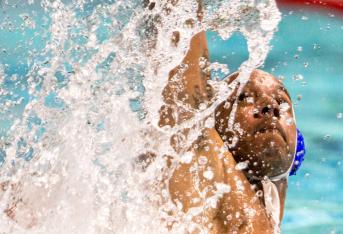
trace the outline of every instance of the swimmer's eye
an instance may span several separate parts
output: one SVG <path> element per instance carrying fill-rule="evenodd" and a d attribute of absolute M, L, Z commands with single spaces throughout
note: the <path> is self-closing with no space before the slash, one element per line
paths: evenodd
<path fill-rule="evenodd" d="M 288 101 L 284 99 L 276 99 L 276 100 L 279 106 L 280 105 L 284 103 L 288 103 Z"/>
<path fill-rule="evenodd" d="M 279 104 L 286 103 L 291 104 L 291 100 L 290 96 L 288 92 L 284 87 L 280 87 L 278 90 L 277 97 L 277 99 L 276 99 Z"/>
<path fill-rule="evenodd" d="M 284 101 L 280 99 L 276 99 L 276 100 L 279 105 L 283 103 Z"/>

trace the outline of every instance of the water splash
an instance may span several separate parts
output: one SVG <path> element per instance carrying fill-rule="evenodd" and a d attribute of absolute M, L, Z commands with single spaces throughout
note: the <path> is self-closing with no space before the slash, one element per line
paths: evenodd
<path fill-rule="evenodd" d="M 174 128 L 159 128 L 158 123 L 158 111 L 163 104 L 162 91 L 166 85 L 169 72 L 181 62 L 187 51 L 191 38 L 200 31 L 211 30 L 218 32 L 225 40 L 239 30 L 246 38 L 248 43 L 249 59 L 240 66 L 239 80 L 242 88 L 253 69 L 263 64 L 269 49 L 269 43 L 280 19 L 280 14 L 273 0 L 204 1 L 202 22 L 198 16 L 198 1 L 158 1 L 151 3 L 133 0 L 121 1 L 57 1 L 42 0 L 41 2 L 29 1 L 28 5 L 36 7 L 31 13 L 25 12 L 25 7 L 19 7 L 23 30 L 29 29 L 34 31 L 42 22 L 44 43 L 40 51 L 31 50 L 26 58 L 29 69 L 19 84 L 29 94 L 21 117 L 12 116 L 12 125 L 6 136 L 1 138 L 1 154 L 4 158 L 0 172 L 1 183 L 5 191 L 0 193 L 1 205 L 0 228 L 6 233 L 95 233 L 167 233 L 166 222 L 180 222 L 175 227 L 175 234 L 184 231 L 190 223 L 186 216 L 171 216 L 168 211 L 179 210 L 178 206 L 170 201 L 167 190 L 160 191 L 159 183 L 171 172 L 166 171 L 164 155 L 183 158 L 169 144 L 171 136 L 184 128 L 189 127 L 211 115 L 218 104 L 225 100 L 230 91 L 223 83 L 211 81 L 217 92 L 210 107 L 194 112 L 194 117 Z M 147 151 L 156 153 L 156 159 L 145 171 L 137 166 L 137 157 Z M 6 87 L 7 75 L 1 72 L 1 96 L 11 96 L 11 87 Z M 9 110 L 15 105 L 15 101 L 5 100 L 3 105 Z M 42 21 L 36 23 L 33 18 L 37 12 L 42 12 Z M 174 32 L 179 32 L 179 41 L 177 47 L 173 42 Z M 6 7 L 10 13 L 13 5 L 7 3 Z M 199 127 L 194 129 L 194 139 L 197 135 Z"/>

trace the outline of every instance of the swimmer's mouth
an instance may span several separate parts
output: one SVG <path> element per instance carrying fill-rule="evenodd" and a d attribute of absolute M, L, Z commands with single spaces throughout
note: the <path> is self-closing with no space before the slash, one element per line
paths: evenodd
<path fill-rule="evenodd" d="M 268 126 L 264 126 L 260 128 L 255 131 L 255 134 L 262 133 L 267 133 L 278 132 L 286 143 L 287 141 L 286 134 L 284 130 L 279 124 L 274 124 L 276 125 Z"/>

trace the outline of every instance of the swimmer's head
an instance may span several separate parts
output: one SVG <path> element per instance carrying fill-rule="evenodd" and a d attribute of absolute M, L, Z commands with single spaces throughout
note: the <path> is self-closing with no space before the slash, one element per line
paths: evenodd
<path fill-rule="evenodd" d="M 237 95 L 237 90 L 223 103 L 216 109 L 216 128 L 222 138 L 227 144 L 237 163 L 238 162 L 248 162 L 248 167 L 244 170 L 248 177 L 274 177 L 287 172 L 291 166 L 294 158 L 296 139 L 296 128 L 294 119 L 292 103 L 289 95 L 283 84 L 273 76 L 260 70 L 255 70 L 244 87 L 241 93 Z M 237 109 L 234 116 L 234 121 L 233 130 L 229 125 L 229 119 L 233 104 L 237 100 Z M 234 74 L 226 79 L 229 83 L 236 79 L 238 74 Z"/>

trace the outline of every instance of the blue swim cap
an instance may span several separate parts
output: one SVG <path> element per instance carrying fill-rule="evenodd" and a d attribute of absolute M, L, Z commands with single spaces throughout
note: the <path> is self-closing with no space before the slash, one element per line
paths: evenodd
<path fill-rule="evenodd" d="M 296 173 L 300 167 L 302 163 L 304 160 L 306 151 L 305 148 L 304 138 L 298 128 L 297 130 L 297 143 L 295 156 L 294 160 L 290 174 L 292 177 L 292 175 L 296 175 Z"/>

